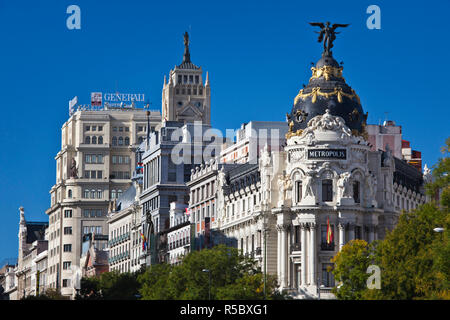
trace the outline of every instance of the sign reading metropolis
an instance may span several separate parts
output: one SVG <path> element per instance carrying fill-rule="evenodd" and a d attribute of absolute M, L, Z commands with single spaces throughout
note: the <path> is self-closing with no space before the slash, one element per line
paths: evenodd
<path fill-rule="evenodd" d="M 307 151 L 307 155 L 308 159 L 332 159 L 345 160 L 346 158 L 346 149 L 310 149 Z"/>
<path fill-rule="evenodd" d="M 103 103 L 111 107 L 120 107 L 124 106 L 133 102 L 137 103 L 138 102 L 144 102 L 145 95 L 140 93 L 113 93 L 91 92 L 91 106 L 101 106 Z"/>

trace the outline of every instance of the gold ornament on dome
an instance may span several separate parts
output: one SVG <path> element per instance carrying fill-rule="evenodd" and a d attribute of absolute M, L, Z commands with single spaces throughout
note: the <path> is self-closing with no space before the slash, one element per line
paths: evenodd
<path fill-rule="evenodd" d="M 343 99 L 342 97 L 344 96 L 350 99 L 355 98 L 360 105 L 360 101 L 358 96 L 354 90 L 352 88 L 352 94 L 345 93 L 342 89 L 341 87 L 335 87 L 333 91 L 331 92 L 322 92 L 320 87 L 314 87 L 310 93 L 303 93 L 303 89 L 301 90 L 294 100 L 294 105 L 296 104 L 299 99 L 305 100 L 308 97 L 312 96 L 312 103 L 315 103 L 317 100 L 317 96 L 321 96 L 327 98 L 331 97 L 332 96 L 337 96 L 337 99 L 339 103 L 343 103 Z"/>
<path fill-rule="evenodd" d="M 302 129 L 298 129 L 298 130 L 294 132 L 293 131 L 289 131 L 285 136 L 287 140 L 288 139 L 294 136 L 301 136 L 301 135 L 303 131 Z"/>
<path fill-rule="evenodd" d="M 312 77 L 309 79 L 316 79 L 322 77 L 324 77 L 326 81 L 331 80 L 329 79 L 333 76 L 336 78 L 340 78 L 344 80 L 345 82 L 345 80 L 342 75 L 343 67 L 335 67 L 326 65 L 320 68 L 311 67 L 312 73 Z"/>

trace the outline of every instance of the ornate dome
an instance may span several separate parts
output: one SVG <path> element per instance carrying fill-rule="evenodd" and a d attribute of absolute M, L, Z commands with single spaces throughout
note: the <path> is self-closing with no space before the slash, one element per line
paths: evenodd
<path fill-rule="evenodd" d="M 318 115 L 323 115 L 328 108 L 331 115 L 338 116 L 343 118 L 347 127 L 351 129 L 353 135 L 358 135 L 366 137 L 365 127 L 368 113 L 364 114 L 359 98 L 355 91 L 346 83 L 342 75 L 343 67 L 333 58 L 332 53 L 329 49 L 332 45 L 325 49 L 320 60 L 311 68 L 312 72 L 312 76 L 309 81 L 308 85 L 303 88 L 295 98 L 293 107 L 291 113 L 287 115 L 287 120 L 289 124 L 289 131 L 286 138 L 291 136 L 301 134 L 302 130 L 306 128 L 309 120 Z"/>

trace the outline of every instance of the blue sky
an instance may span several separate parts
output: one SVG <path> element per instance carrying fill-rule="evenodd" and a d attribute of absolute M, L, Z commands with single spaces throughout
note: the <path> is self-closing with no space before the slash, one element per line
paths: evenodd
<path fill-rule="evenodd" d="M 368 122 L 376 124 L 385 119 L 385 113 L 403 127 L 404 139 L 410 140 L 413 148 L 422 151 L 424 163 L 434 164 L 440 156 L 439 150 L 449 133 L 449 104 L 447 95 L 450 91 L 448 53 L 450 49 L 448 31 L 449 1 L 319 1 L 197 1 L 92 1 L 24 1 L 0 0 L 0 106 L 2 114 L 0 129 L 0 259 L 17 256 L 18 208 L 24 206 L 27 220 L 47 221 L 46 211 L 50 202 L 49 191 L 55 180 L 55 156 L 60 147 L 60 128 L 68 117 L 68 101 L 77 94 L 81 103 L 88 103 L 91 91 L 112 91 L 145 93 L 152 103 L 151 109 L 160 109 L 163 76 L 182 60 L 184 30 L 190 33 L 192 61 L 209 72 L 212 91 L 212 125 L 222 130 L 239 127 L 241 123 L 253 120 L 284 121 L 286 112 L 291 110 L 294 97 L 311 76 L 310 63 L 319 60 L 322 48 L 308 22 L 321 21 L 352 24 L 338 35 L 333 52 L 337 61 L 344 61 L 344 76 L 347 82 L 359 94 L 364 110 L 369 112 Z M 66 26 L 66 9 L 73 3 L 81 8 L 81 30 L 68 30 Z M 366 8 L 373 3 L 381 8 L 381 30 L 368 30 Z"/>

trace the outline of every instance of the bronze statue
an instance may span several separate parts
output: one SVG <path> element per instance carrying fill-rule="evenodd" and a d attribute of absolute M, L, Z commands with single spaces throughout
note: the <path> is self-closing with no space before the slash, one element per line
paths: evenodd
<path fill-rule="evenodd" d="M 185 50 L 183 58 L 183 62 L 188 62 L 189 64 L 190 60 L 189 43 L 189 36 L 187 30 L 184 35 L 184 40 Z"/>
<path fill-rule="evenodd" d="M 331 49 L 333 46 L 333 42 L 336 38 L 336 36 L 334 36 L 340 32 L 335 32 L 335 29 L 339 27 L 346 27 L 350 24 L 333 24 L 330 28 L 330 22 L 323 23 L 319 23 L 311 22 L 313 23 L 308 23 L 313 26 L 317 26 L 321 28 L 320 32 L 315 32 L 319 34 L 318 41 L 318 42 L 322 42 L 323 40 L 324 46 L 324 55 L 330 55 L 332 54 Z"/>

